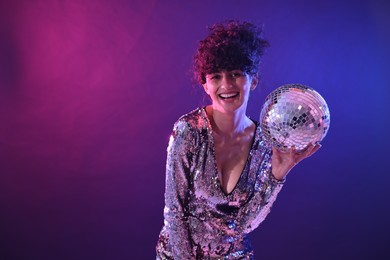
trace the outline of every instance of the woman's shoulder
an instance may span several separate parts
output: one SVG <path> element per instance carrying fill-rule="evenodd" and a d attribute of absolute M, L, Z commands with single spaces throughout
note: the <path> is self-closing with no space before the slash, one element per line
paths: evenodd
<path fill-rule="evenodd" d="M 208 125 L 206 113 L 204 108 L 202 107 L 203 108 L 198 108 L 182 116 L 175 122 L 174 127 L 174 131 L 181 131 L 200 132 L 204 129 L 207 129 Z"/>
<path fill-rule="evenodd" d="M 177 151 L 182 151 L 183 153 L 191 151 L 191 152 L 195 152 L 200 143 L 204 138 L 204 130 L 207 130 L 207 120 L 205 123 L 205 112 L 200 108 L 188 113 L 180 117 L 174 124 L 173 131 L 170 138 L 169 147 L 173 148 Z"/>

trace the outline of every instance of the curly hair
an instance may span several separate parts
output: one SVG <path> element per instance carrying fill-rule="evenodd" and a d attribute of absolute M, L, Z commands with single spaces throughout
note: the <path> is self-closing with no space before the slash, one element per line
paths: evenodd
<path fill-rule="evenodd" d="M 215 73 L 224 70 L 230 70 L 239 69 L 248 74 L 253 75 L 257 74 L 259 65 L 265 48 L 269 46 L 268 42 L 262 37 L 262 30 L 251 23 L 247 22 L 241 22 L 234 20 L 230 20 L 225 22 L 215 24 L 209 28 L 210 32 L 206 38 L 200 41 L 195 55 L 193 65 L 194 79 L 199 83 L 204 84 L 206 81 L 206 74 Z"/>

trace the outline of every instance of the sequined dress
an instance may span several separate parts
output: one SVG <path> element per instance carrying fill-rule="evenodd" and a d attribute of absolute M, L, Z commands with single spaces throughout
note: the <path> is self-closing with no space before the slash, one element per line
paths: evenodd
<path fill-rule="evenodd" d="M 256 130 L 250 152 L 244 169 L 234 189 L 228 195 L 223 191 L 219 181 L 211 125 L 204 108 L 200 108 L 183 116 L 176 122 L 169 142 L 166 169 L 166 181 L 164 219 L 164 225 L 160 233 L 156 249 L 158 259 L 253 259 L 253 251 L 249 241 L 248 234 L 256 228 L 264 220 L 283 185 L 283 181 L 276 180 L 271 173 L 271 149 L 263 141 L 260 127 L 256 121 Z"/>

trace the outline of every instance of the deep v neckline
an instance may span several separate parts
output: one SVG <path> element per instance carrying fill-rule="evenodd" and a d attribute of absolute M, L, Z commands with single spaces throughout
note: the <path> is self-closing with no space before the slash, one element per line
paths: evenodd
<path fill-rule="evenodd" d="M 210 118 L 209 118 L 207 114 L 206 107 L 203 107 L 203 115 L 206 120 L 207 124 L 208 132 L 213 159 L 214 173 L 216 176 L 216 180 L 218 184 L 219 189 L 223 195 L 227 197 L 233 194 L 241 181 L 242 178 L 247 167 L 249 162 L 250 162 L 255 141 L 256 141 L 258 125 L 257 122 L 251 119 L 250 120 L 254 123 L 255 127 L 252 140 L 248 154 L 243 168 L 238 179 L 233 188 L 230 192 L 225 192 L 225 191 L 222 186 L 222 182 L 220 176 L 217 163 L 216 154 L 216 150 L 215 143 L 213 135 L 213 131 Z M 221 172 L 221 176 L 222 178 L 222 174 Z"/>

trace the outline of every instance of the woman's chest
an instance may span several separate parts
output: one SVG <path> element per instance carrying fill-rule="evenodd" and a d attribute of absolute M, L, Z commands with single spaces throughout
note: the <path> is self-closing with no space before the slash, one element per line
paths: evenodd
<path fill-rule="evenodd" d="M 227 193 L 223 186 L 223 184 L 220 177 L 215 155 L 212 149 L 207 149 L 210 144 L 208 144 L 203 146 L 205 149 L 198 154 L 198 159 L 194 170 L 192 186 L 194 199 L 200 201 L 210 201 L 215 204 L 229 203 L 238 205 L 248 200 L 254 190 L 255 182 L 258 175 L 256 168 L 259 168 L 249 160 L 248 163 L 244 163 L 243 167 L 240 170 L 239 180 L 235 181 L 234 189 Z"/>
<path fill-rule="evenodd" d="M 248 160 L 250 149 L 250 142 L 239 142 L 227 143 L 221 142 L 221 143 L 216 140 L 215 145 L 215 157 L 220 185 L 224 193 L 228 194 L 232 192 L 235 188 L 244 172 Z"/>

